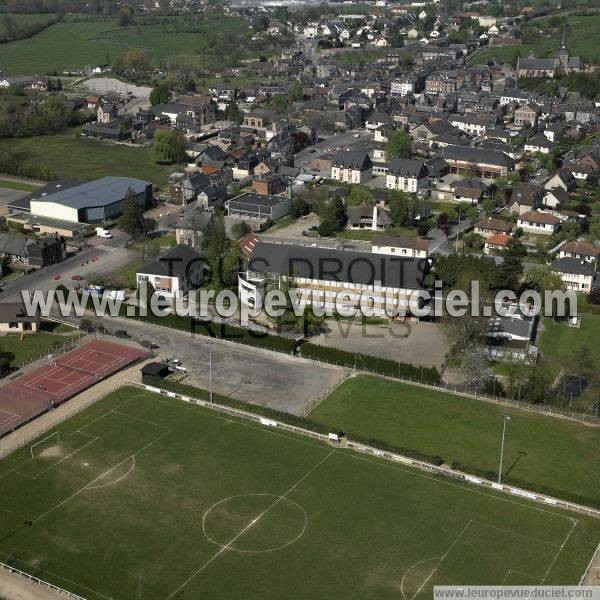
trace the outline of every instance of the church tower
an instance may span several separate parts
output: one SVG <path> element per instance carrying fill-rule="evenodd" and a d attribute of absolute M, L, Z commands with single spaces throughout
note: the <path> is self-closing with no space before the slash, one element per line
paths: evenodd
<path fill-rule="evenodd" d="M 567 28 L 565 23 L 562 35 L 561 44 L 556 56 L 558 62 L 557 66 L 562 67 L 565 71 L 568 70 L 568 61 L 569 57 L 568 52 L 566 45 L 567 37 Z"/>

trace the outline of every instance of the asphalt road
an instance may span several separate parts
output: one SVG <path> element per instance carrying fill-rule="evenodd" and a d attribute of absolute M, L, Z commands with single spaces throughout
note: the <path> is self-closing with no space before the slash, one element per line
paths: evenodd
<path fill-rule="evenodd" d="M 124 235 L 110 239 L 102 240 L 99 246 L 86 248 L 74 255 L 59 263 L 32 271 L 26 276 L 22 277 L 7 284 L 0 289 L 0 301 L 15 301 L 21 299 L 21 290 L 32 292 L 36 290 L 47 291 L 62 283 L 68 287 L 72 282 L 71 277 L 75 275 L 81 275 L 92 272 L 108 272 L 123 266 L 131 259 L 130 252 L 124 248 Z"/>

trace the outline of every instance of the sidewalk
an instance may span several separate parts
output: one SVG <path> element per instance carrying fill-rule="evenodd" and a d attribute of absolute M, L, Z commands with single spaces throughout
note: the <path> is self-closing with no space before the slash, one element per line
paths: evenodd
<path fill-rule="evenodd" d="M 77 408 L 98 400 L 120 387 L 128 380 L 141 381 L 141 375 L 140 368 L 154 359 L 149 358 L 115 374 L 71 398 L 52 411 L 45 413 L 12 433 L 0 439 L 0 456 L 3 451 L 16 445 L 25 438 L 30 439 L 49 429 L 64 419 L 69 414 L 75 412 Z"/>

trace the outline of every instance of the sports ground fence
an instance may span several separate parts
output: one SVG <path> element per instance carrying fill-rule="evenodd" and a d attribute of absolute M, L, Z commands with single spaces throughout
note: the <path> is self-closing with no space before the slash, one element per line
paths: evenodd
<path fill-rule="evenodd" d="M 4 563 L 0 562 L 0 569 L 28 580 L 28 581 L 41 587 L 45 587 L 70 600 L 86 600 L 85 598 L 76 594 L 63 589 L 55 585 L 38 578 Z"/>
<path fill-rule="evenodd" d="M 473 484 L 496 491 L 534 501 L 550 506 L 594 517 L 600 519 L 600 510 L 513 486 L 499 483 L 465 473 L 461 471 L 442 467 L 396 453 L 379 449 L 347 439 L 344 446 L 357 452 L 385 459 L 392 462 L 399 463 L 446 478 L 452 479 L 467 484 Z M 198 405 L 239 418 L 259 423 L 267 427 L 274 427 L 294 433 L 302 436 L 309 437 L 328 443 L 336 442 L 337 435 L 333 433 L 323 434 L 293 425 L 213 402 L 203 400 L 153 386 L 137 382 L 130 381 L 126 383 L 151 392 L 162 394 L 172 398 L 177 398 L 185 402 Z"/>

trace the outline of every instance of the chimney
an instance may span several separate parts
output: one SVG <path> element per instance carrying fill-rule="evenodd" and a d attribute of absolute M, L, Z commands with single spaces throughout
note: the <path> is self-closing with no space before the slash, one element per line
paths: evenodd
<path fill-rule="evenodd" d="M 377 229 L 377 225 L 378 209 L 376 203 L 373 207 L 372 225 L 371 229 L 374 231 L 378 230 Z"/>

